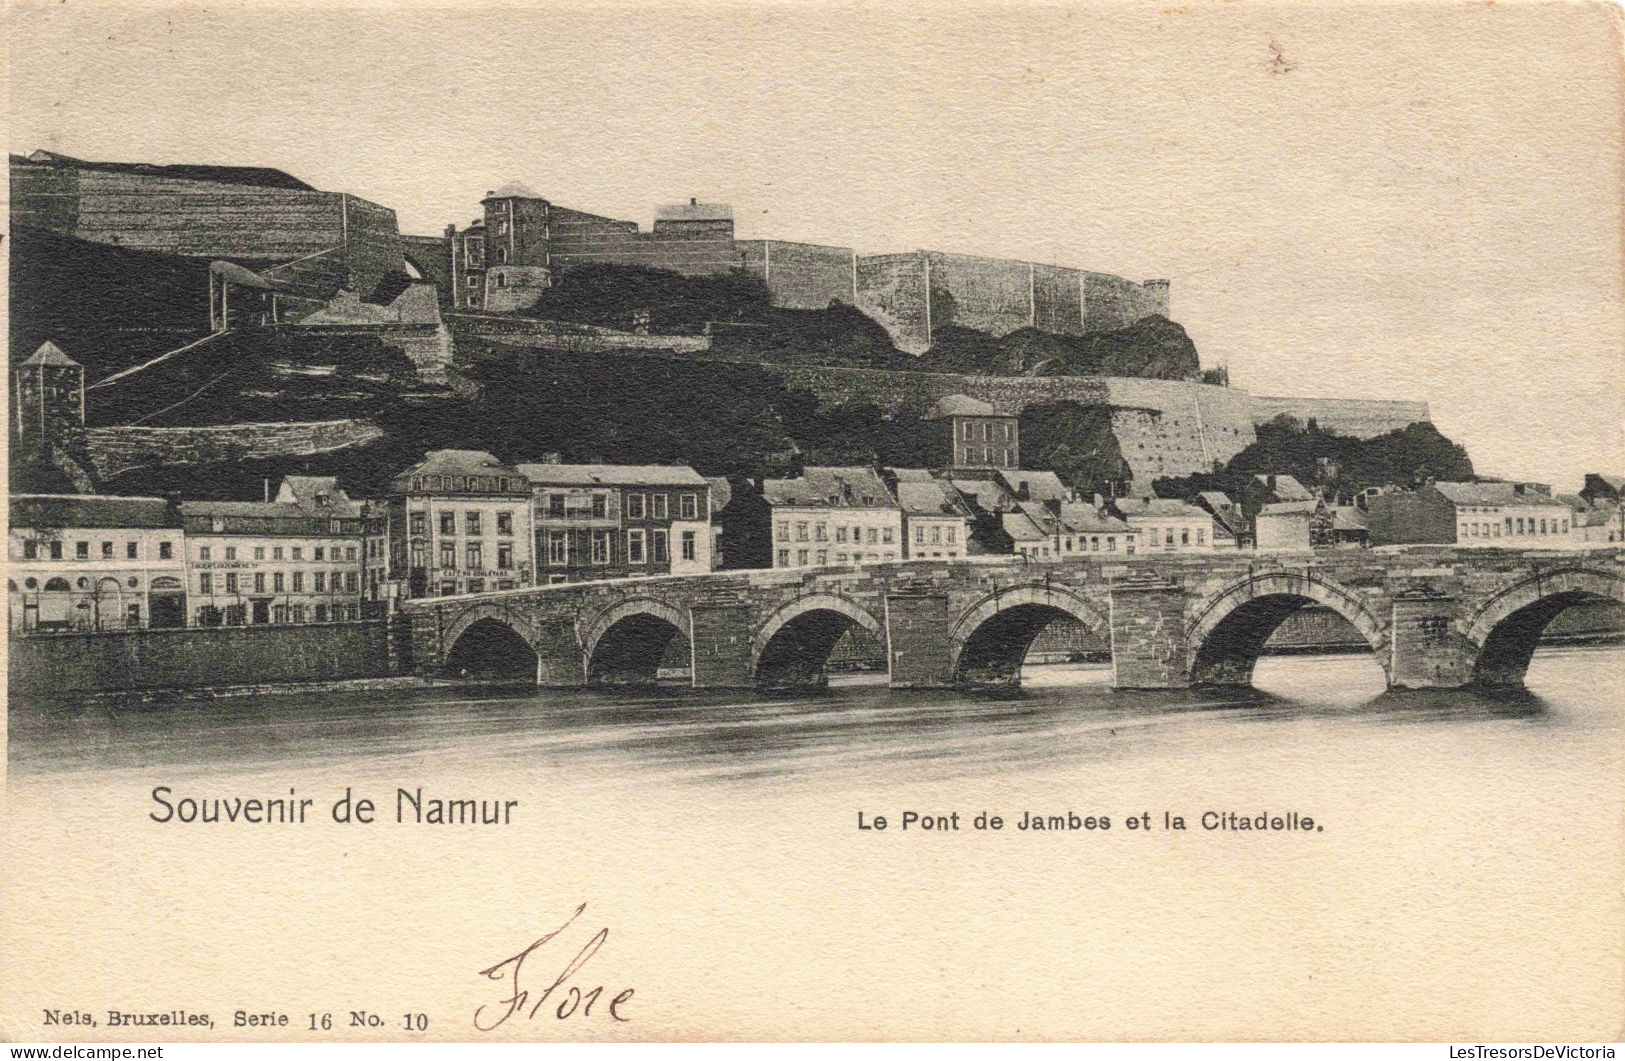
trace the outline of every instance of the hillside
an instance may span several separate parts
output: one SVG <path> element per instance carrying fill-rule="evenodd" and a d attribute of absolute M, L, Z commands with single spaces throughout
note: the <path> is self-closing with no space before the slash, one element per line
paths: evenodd
<path fill-rule="evenodd" d="M 1079 336 L 1060 335 L 1024 327 L 999 338 L 958 326 L 935 329 L 933 347 L 917 359 L 915 370 L 988 375 L 1113 376 L 1176 380 L 1194 379 L 1200 372 L 1196 348 L 1182 326 L 1163 317 L 1149 317 L 1125 329 L 1089 333 Z"/>

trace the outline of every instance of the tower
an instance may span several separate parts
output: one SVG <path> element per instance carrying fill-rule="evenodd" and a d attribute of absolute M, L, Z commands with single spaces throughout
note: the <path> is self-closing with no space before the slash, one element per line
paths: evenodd
<path fill-rule="evenodd" d="M 82 436 L 84 425 L 84 368 L 47 340 L 17 369 L 14 392 L 16 406 L 15 427 L 17 443 L 16 461 L 26 461 L 49 455 L 58 449 L 69 448 Z"/>

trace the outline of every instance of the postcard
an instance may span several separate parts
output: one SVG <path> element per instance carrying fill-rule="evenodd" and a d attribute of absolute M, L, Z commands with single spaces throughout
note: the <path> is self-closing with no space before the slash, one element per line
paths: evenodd
<path fill-rule="evenodd" d="M 1616 1042 L 1625 1032 L 1625 424 L 1620 11 L 1589 3 L 539 4 L 46 4 L 8 8 L 7 747 L 0 876 L 0 1038 L 40 1043 L 930 1040 Z"/>

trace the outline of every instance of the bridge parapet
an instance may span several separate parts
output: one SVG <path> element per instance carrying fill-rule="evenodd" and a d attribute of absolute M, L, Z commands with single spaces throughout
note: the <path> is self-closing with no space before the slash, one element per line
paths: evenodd
<path fill-rule="evenodd" d="M 662 651 L 666 671 L 685 657 L 691 683 L 716 687 L 818 679 L 833 643 L 854 626 L 885 646 L 892 685 L 918 687 L 1018 680 L 1022 656 L 1045 623 L 1068 616 L 1111 643 L 1117 686 L 1165 688 L 1204 683 L 1243 684 L 1274 627 L 1300 607 L 1316 603 L 1339 613 L 1361 634 L 1396 687 L 1520 680 L 1539 629 L 1565 606 L 1590 599 L 1625 601 L 1625 549 L 1527 551 L 1432 547 L 1406 550 L 1343 550 L 1296 554 L 1220 553 L 1165 557 L 1091 556 L 1044 562 L 1005 557 L 952 561 L 907 561 L 866 566 L 740 571 L 589 582 L 408 602 L 416 665 L 426 671 L 446 667 L 457 639 L 482 620 L 507 626 L 538 654 L 538 681 L 575 686 L 593 680 L 593 658 L 604 652 Z"/>

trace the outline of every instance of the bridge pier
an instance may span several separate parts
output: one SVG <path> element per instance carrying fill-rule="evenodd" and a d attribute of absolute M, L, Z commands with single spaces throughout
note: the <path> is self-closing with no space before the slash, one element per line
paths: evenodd
<path fill-rule="evenodd" d="M 1186 595 L 1183 587 L 1175 583 L 1154 578 L 1120 580 L 1111 584 L 1109 597 L 1113 687 L 1120 689 L 1182 689 L 1191 685 L 1189 650 L 1185 624 Z"/>
<path fill-rule="evenodd" d="M 587 669 L 582 647 L 573 623 L 564 620 L 540 621 L 535 628 L 535 649 L 537 656 L 537 685 L 541 687 L 560 688 L 579 688 L 587 685 Z"/>
<path fill-rule="evenodd" d="M 694 605 L 690 610 L 691 683 L 694 688 L 741 688 L 753 686 L 753 630 L 749 605 L 741 604 Z"/>
<path fill-rule="evenodd" d="M 1457 629 L 1454 621 L 1458 604 L 1455 597 L 1422 585 L 1394 596 L 1389 636 L 1390 644 L 1389 688 L 1399 689 L 1460 688 L 1470 683 L 1473 676 L 1474 654 L 1470 645 Z"/>
<path fill-rule="evenodd" d="M 889 673 L 891 688 L 947 688 L 954 685 L 950 619 L 947 595 L 941 594 L 891 594 L 886 597 L 886 618 Z"/>

